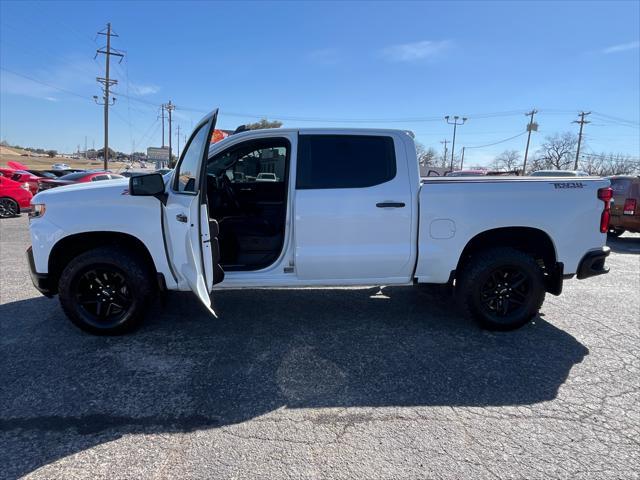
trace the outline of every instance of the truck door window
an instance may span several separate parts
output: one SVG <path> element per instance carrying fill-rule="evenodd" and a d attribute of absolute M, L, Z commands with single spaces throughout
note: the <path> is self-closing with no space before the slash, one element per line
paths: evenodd
<path fill-rule="evenodd" d="M 232 183 L 273 182 L 285 182 L 285 174 L 288 142 L 284 139 L 277 138 L 252 141 L 233 148 L 211 159 L 207 166 L 207 174 L 216 176 L 223 172 Z"/>
<path fill-rule="evenodd" d="M 177 168 L 175 179 L 174 190 L 181 192 L 197 192 L 199 184 L 199 168 L 201 159 L 200 155 L 203 150 L 204 142 L 207 142 L 207 128 L 204 124 L 195 135 L 183 155 L 180 163 Z"/>
<path fill-rule="evenodd" d="M 384 136 L 346 135 L 300 135 L 299 142 L 297 176 L 296 189 L 305 189 L 365 188 L 384 183 L 394 178 L 396 174 L 396 162 L 393 138 Z"/>

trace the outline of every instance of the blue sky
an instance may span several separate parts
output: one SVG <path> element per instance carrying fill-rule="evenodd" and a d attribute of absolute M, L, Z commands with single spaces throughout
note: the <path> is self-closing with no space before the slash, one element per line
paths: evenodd
<path fill-rule="evenodd" d="M 92 58 L 105 39 L 95 35 L 109 20 L 118 34 L 113 46 L 127 52 L 124 62 L 112 68 L 112 75 L 119 80 L 110 131 L 110 146 L 127 152 L 161 144 L 158 105 L 171 99 L 176 106 L 175 119 L 185 134 L 204 112 L 220 106 L 220 127 L 229 129 L 263 116 L 284 121 L 285 126 L 352 126 L 412 129 L 421 143 L 441 149 L 440 140 L 451 139 L 451 128 L 441 118 L 445 115 L 469 116 L 468 123 L 458 129 L 457 148 L 493 143 L 525 131 L 525 111 L 537 107 L 540 131 L 532 137 L 533 149 L 550 133 L 578 130 L 574 121 L 579 110 L 595 111 L 585 129 L 585 152 L 621 152 L 640 157 L 640 2 L 352 2 L 232 2 L 0 2 L 0 8 L 0 137 L 10 143 L 74 151 L 87 137 L 89 146 L 102 146 L 102 109 L 93 103 L 92 96 L 101 94 L 94 77 L 103 74 L 104 58 Z M 524 149 L 525 136 L 493 146 L 467 150 L 464 162 L 484 164 L 503 149 Z"/>

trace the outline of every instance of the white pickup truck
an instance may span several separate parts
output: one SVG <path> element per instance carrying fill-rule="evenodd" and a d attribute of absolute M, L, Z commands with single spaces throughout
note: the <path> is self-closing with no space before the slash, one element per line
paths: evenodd
<path fill-rule="evenodd" d="M 538 313 L 546 292 L 560 295 L 564 279 L 576 276 L 580 279 L 607 272 L 605 243 L 611 194 L 608 180 L 597 178 L 448 177 L 420 179 L 413 137 L 406 131 L 351 129 L 272 129 L 241 132 L 214 144 L 210 143 L 218 111 L 204 118 L 194 130 L 173 172 L 55 188 L 34 196 L 30 225 L 32 244 L 27 253 L 35 287 L 46 296 L 58 294 L 64 311 L 77 326 L 95 334 L 118 334 L 138 326 L 155 292 L 166 290 L 192 290 L 212 314 L 211 293 L 216 288 L 372 285 L 453 284 L 461 307 L 485 327 L 506 330 L 522 326 Z"/>

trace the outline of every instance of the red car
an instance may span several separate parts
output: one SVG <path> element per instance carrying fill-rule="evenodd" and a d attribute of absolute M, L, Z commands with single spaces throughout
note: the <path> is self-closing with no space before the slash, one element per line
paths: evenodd
<path fill-rule="evenodd" d="M 70 173 L 56 179 L 44 178 L 39 178 L 39 189 L 44 190 L 60 186 L 69 185 L 71 184 L 105 180 L 121 178 L 125 178 L 123 176 L 104 171 L 94 172 L 82 171 L 80 172 Z"/>
<path fill-rule="evenodd" d="M 29 184 L 29 189 L 34 196 L 38 192 L 39 186 L 38 182 L 40 177 L 29 172 L 22 170 L 17 170 L 9 168 L 0 168 L 0 172 L 3 176 L 19 183 L 25 183 L 25 182 Z"/>
<path fill-rule="evenodd" d="M 30 203 L 33 196 L 30 191 L 28 183 L 19 183 L 3 176 L 0 176 L 0 218 L 7 218 L 15 216 L 22 212 L 29 211 L 31 207 Z"/>

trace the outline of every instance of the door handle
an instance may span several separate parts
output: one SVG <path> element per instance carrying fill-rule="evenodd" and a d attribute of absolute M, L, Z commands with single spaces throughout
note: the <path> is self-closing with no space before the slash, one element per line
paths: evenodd
<path fill-rule="evenodd" d="M 403 202 L 381 202 L 376 204 L 376 207 L 381 208 L 400 208 L 405 207 L 405 203 Z"/>
<path fill-rule="evenodd" d="M 180 222 L 186 223 L 188 220 L 187 216 L 181 213 L 176 215 L 176 220 Z"/>

